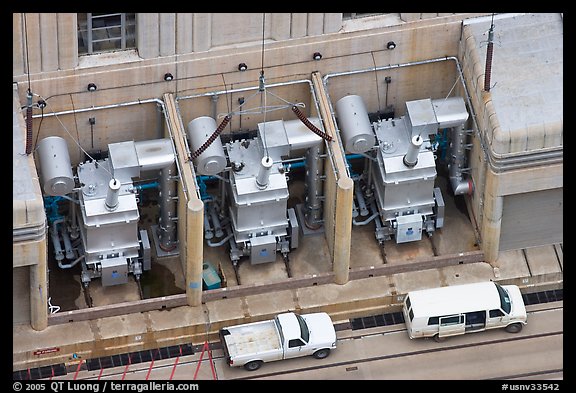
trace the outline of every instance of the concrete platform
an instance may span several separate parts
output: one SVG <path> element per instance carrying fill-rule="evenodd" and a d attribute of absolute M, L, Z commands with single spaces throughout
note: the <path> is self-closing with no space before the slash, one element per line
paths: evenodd
<path fill-rule="evenodd" d="M 42 331 L 35 331 L 27 325 L 13 326 L 13 370 L 61 363 L 74 366 L 80 360 L 186 343 L 200 345 L 206 340 L 216 340 L 218 328 L 226 325 L 270 318 L 278 312 L 293 310 L 301 312 L 326 311 L 337 321 L 398 310 L 404 294 L 411 290 L 487 280 L 517 284 L 529 292 L 563 287 L 562 244 L 503 253 L 494 267 L 484 262 L 461 263 L 455 262 L 438 267 L 432 245 L 433 241 L 439 256 L 463 255 L 479 251 L 474 229 L 468 217 L 463 199 L 455 199 L 443 190 L 446 207 L 445 226 L 435 232 L 432 239 L 424 238 L 418 242 L 397 245 L 393 240 L 385 244 L 386 265 L 375 237 L 373 224 L 353 228 L 350 269 L 352 278 L 344 286 L 332 283 L 295 287 L 291 283 L 297 280 L 315 277 L 326 277 L 332 272 L 325 237 L 316 235 L 302 238 L 300 247 L 289 254 L 293 280 L 289 279 L 281 256 L 273 263 L 252 266 L 247 260 L 240 263 L 239 269 L 242 285 L 238 286 L 226 249 L 205 247 L 205 259 L 216 265 L 220 264 L 230 294 L 235 289 L 274 282 L 278 284 L 274 291 L 227 297 L 225 290 L 220 290 L 218 298 L 206 302 L 199 307 L 182 306 L 89 320 L 55 324 Z M 156 290 L 155 296 L 181 295 L 185 293 L 182 268 L 177 258 L 156 260 L 151 273 L 164 276 L 155 279 L 165 287 Z M 95 279 L 91 285 L 91 294 L 95 305 L 118 304 L 139 298 L 134 280 L 120 287 L 102 287 Z M 354 279 L 353 272 L 384 268 L 390 269 L 399 268 L 397 273 Z M 78 291 L 79 279 L 72 273 L 67 280 L 78 289 L 69 293 L 74 299 L 75 307 L 85 307 L 83 294 Z M 438 177 L 438 186 L 445 187 L 445 179 Z M 151 284 L 148 289 L 152 295 L 154 288 Z M 67 294 L 61 286 L 60 295 Z"/>

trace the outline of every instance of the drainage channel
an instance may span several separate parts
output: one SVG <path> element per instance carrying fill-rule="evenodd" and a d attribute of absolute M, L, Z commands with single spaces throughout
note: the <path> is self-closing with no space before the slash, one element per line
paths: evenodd
<path fill-rule="evenodd" d="M 91 371 L 146 362 L 179 357 L 180 356 L 191 355 L 202 350 L 202 345 L 196 346 L 189 344 L 172 346 L 135 352 L 89 359 L 81 366 L 82 370 Z M 359 318 L 350 319 L 349 329 L 355 330 L 401 324 L 405 322 L 402 312 L 394 312 Z M 65 375 L 69 372 L 76 372 L 76 368 L 68 370 L 64 363 L 21 370 L 13 372 L 13 380 L 33 380 L 42 379 Z M 563 300 L 563 289 L 559 289 L 525 294 L 522 295 L 526 306 Z M 209 349 L 216 349 L 220 347 L 220 343 L 211 343 Z"/>

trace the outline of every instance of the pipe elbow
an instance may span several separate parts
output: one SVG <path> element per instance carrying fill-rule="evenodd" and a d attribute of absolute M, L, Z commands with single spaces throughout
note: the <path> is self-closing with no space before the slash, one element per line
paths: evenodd
<path fill-rule="evenodd" d="M 474 185 L 472 179 L 464 179 L 456 177 L 451 177 L 450 180 L 452 188 L 454 195 L 472 195 L 474 189 Z"/>

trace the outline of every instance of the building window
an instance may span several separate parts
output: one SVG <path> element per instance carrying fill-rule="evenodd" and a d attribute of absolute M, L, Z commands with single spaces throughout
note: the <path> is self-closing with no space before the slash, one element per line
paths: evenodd
<path fill-rule="evenodd" d="M 78 49 L 80 55 L 129 49 L 136 47 L 135 31 L 135 13 L 79 13 L 77 17 L 78 21 Z"/>
<path fill-rule="evenodd" d="M 385 13 L 343 13 L 343 20 L 354 19 L 370 16 L 379 15 L 385 15 Z"/>

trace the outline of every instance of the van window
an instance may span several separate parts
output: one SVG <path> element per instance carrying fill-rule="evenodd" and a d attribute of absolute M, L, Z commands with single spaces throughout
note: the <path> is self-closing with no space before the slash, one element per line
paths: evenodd
<path fill-rule="evenodd" d="M 442 317 L 442 324 L 443 326 L 447 325 L 451 325 L 461 323 L 463 323 L 463 316 L 462 315 L 458 316 Z"/>
<path fill-rule="evenodd" d="M 490 318 L 500 317 L 504 315 L 502 311 L 498 309 L 493 309 L 495 310 L 490 310 L 489 313 Z"/>
<path fill-rule="evenodd" d="M 511 310 L 511 301 L 509 296 L 505 289 L 500 286 L 499 284 L 495 283 L 497 289 L 499 293 L 502 311 L 503 309 L 506 314 L 509 314 Z"/>
<path fill-rule="evenodd" d="M 438 325 L 439 321 L 439 317 L 430 317 L 428 321 L 428 325 Z"/>
<path fill-rule="evenodd" d="M 410 321 L 413 321 L 414 317 L 414 314 L 412 309 L 410 309 L 409 314 Z"/>
<path fill-rule="evenodd" d="M 410 299 L 409 297 L 406 297 L 406 305 L 407 309 L 410 309 L 411 308 L 411 304 Z"/>

